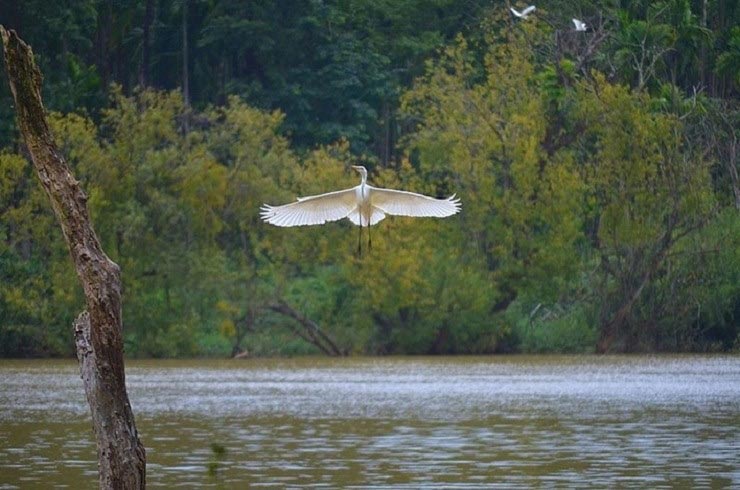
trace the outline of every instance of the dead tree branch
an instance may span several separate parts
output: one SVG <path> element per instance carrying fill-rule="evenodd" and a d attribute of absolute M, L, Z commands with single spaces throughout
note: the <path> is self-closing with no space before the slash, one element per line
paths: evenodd
<path fill-rule="evenodd" d="M 125 386 L 123 355 L 120 269 L 103 251 L 91 223 L 87 207 L 87 197 L 57 148 L 48 125 L 41 97 L 41 74 L 34 61 L 32 50 L 15 33 L 0 26 L 8 77 L 17 113 L 18 125 L 27 146 L 37 173 L 61 227 L 77 273 L 84 290 L 87 309 L 74 321 L 75 337 L 82 378 L 91 412 L 97 440 L 100 488 L 128 489 L 145 488 L 145 450 L 139 439 Z"/>
<path fill-rule="evenodd" d="M 289 317 L 298 322 L 302 329 L 295 327 L 292 328 L 295 334 L 304 340 L 314 345 L 327 355 L 332 356 L 344 356 L 345 354 L 327 334 L 321 330 L 317 324 L 284 302 L 280 301 L 267 307 L 273 311 Z"/>

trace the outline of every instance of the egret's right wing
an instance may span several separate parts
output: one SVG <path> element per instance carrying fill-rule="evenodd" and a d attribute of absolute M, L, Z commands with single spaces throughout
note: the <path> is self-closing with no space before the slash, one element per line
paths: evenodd
<path fill-rule="evenodd" d="M 522 14 L 516 10 L 512 7 L 510 7 L 510 11 L 517 17 L 522 17 Z"/>
<path fill-rule="evenodd" d="M 261 207 L 261 219 L 271 224 L 282 227 L 317 225 L 332 221 L 336 221 L 346 217 L 357 207 L 355 188 L 318 195 L 298 198 L 297 202 L 279 206 L 272 206 L 265 204 Z"/>
<path fill-rule="evenodd" d="M 521 15 L 523 16 L 527 16 L 528 15 L 536 9 L 537 8 L 533 5 L 530 5 L 522 11 Z"/>
<path fill-rule="evenodd" d="M 420 217 L 446 217 L 458 213 L 461 207 L 460 199 L 454 196 L 444 199 L 438 199 L 428 196 L 411 192 L 371 187 L 370 197 L 372 205 L 378 208 L 387 214 L 394 215 Z"/>

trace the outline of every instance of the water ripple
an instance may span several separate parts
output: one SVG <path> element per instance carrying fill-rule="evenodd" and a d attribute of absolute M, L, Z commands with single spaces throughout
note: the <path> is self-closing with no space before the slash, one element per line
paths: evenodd
<path fill-rule="evenodd" d="M 281 488 L 529 488 L 533 486 L 581 488 L 652 487 L 740 487 L 740 358 L 731 356 L 609 357 L 547 357 L 363 359 L 328 360 L 320 359 L 221 361 L 145 361 L 128 363 L 127 382 L 140 433 L 147 448 L 149 487 Z M 76 363 L 55 361 L 0 361 L 0 488 L 78 488 L 83 481 L 94 487 L 96 476 L 95 448 Z M 219 457 L 211 448 L 214 443 L 225 449 Z"/>

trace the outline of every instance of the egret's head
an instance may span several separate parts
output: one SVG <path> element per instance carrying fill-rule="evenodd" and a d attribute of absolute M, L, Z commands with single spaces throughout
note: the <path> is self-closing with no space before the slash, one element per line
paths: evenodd
<path fill-rule="evenodd" d="M 365 167 L 363 166 L 353 165 L 352 168 L 360 173 L 363 182 L 365 182 L 367 178 L 367 171 Z"/>

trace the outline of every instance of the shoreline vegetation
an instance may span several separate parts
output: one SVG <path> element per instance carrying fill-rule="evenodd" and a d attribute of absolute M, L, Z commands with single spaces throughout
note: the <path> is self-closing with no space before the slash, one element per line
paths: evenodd
<path fill-rule="evenodd" d="M 740 184 L 738 174 L 740 111 L 740 5 L 735 1 L 596 2 L 542 1 L 526 20 L 514 18 L 502 3 L 445 1 L 351 2 L 299 2 L 288 12 L 270 2 L 196 2 L 142 0 L 119 5 L 84 0 L 69 6 L 46 2 L 13 2 L 0 12 L 0 24 L 17 31 L 33 48 L 44 77 L 44 96 L 54 137 L 89 198 L 88 206 L 103 247 L 122 269 L 125 350 L 129 358 L 332 355 L 420 355 L 526 353 L 735 352 L 740 349 Z M 84 302 L 64 242 L 16 128 L 5 72 L 0 83 L 0 357 L 64 357 L 74 355 L 72 323 Z M 356 229 L 345 223 L 281 230 L 259 222 L 259 207 L 357 184 L 349 164 L 367 166 L 372 184 L 438 196 L 459 195 L 464 206 L 460 215 L 446 220 L 387 219 L 373 229 L 373 250 L 356 257 Z M 587 31 L 574 31 L 571 16 L 586 21 Z"/>

